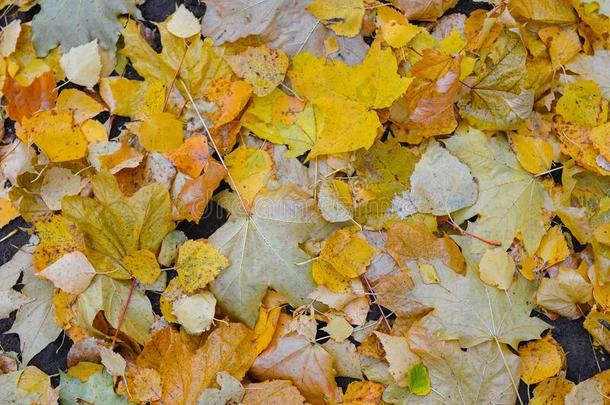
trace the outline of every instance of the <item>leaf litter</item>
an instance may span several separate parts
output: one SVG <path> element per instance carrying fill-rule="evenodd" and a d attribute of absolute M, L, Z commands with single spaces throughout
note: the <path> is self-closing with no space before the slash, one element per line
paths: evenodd
<path fill-rule="evenodd" d="M 18 335 L 18 352 L 0 351 L 0 386 L 8 401 L 21 404 L 315 404 L 546 404 L 605 403 L 610 389 L 607 371 L 582 381 L 570 381 L 570 362 L 545 319 L 581 319 L 593 346 L 610 350 L 610 124 L 608 120 L 610 15 L 606 2 L 583 0 L 491 1 L 468 14 L 445 14 L 457 1 L 295 0 L 204 1 L 204 15 L 181 3 L 165 20 L 150 25 L 135 0 L 64 0 L 0 2 L 8 19 L 0 37 L 3 118 L 16 129 L 0 134 L 0 226 L 10 242 L 18 216 L 26 220 L 30 241 L 0 268 L 0 315 L 13 325 L 4 333 Z M 72 344 L 58 379 L 38 368 L 35 358 L 59 337 Z M 195 239 L 178 230 L 185 226 L 216 228 Z M 227 217 L 219 228 L 210 207 L 222 207 Z M 520 382 L 531 385 L 528 399 L 523 397 Z"/>

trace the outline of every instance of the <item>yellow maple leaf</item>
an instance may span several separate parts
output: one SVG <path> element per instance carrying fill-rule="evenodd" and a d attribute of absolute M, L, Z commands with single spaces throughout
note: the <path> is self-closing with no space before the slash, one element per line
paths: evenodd
<path fill-rule="evenodd" d="M 336 34 L 348 37 L 353 37 L 359 33 L 362 22 L 365 13 L 364 0 L 314 0 L 307 8 L 308 11 L 335 32 Z"/>

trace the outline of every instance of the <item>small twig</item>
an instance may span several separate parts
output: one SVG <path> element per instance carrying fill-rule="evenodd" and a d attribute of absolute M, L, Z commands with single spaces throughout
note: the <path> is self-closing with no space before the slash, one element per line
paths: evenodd
<path fill-rule="evenodd" d="M 131 285 L 125 304 L 124 308 L 123 308 L 120 316 L 118 322 L 113 338 L 112 343 L 112 347 L 114 347 L 116 343 L 121 327 L 125 319 L 128 308 L 137 282 L 136 278 L 131 278 Z"/>

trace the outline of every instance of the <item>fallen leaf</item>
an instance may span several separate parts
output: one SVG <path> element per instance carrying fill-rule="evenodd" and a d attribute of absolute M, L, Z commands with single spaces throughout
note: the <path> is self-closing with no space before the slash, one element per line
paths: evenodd
<path fill-rule="evenodd" d="M 264 150 L 246 146 L 241 146 L 226 156 L 225 161 L 235 183 L 230 183 L 232 188 L 237 188 L 235 191 L 239 193 L 248 205 L 252 204 L 257 194 L 268 182 L 272 173 L 272 160 L 269 154 Z"/>
<path fill-rule="evenodd" d="M 147 285 L 153 284 L 162 273 L 154 253 L 148 250 L 144 249 L 132 252 L 125 256 L 121 260 L 121 266 L 134 277 L 144 284 Z"/>
<path fill-rule="evenodd" d="M 196 135 L 188 138 L 176 149 L 165 154 L 180 171 L 194 178 L 198 177 L 208 164 L 210 158 L 210 154 L 207 140 L 204 136 Z"/>
<path fill-rule="evenodd" d="M 312 270 L 312 275 L 316 283 L 320 285 L 325 285 L 332 291 L 338 293 L 347 293 L 350 289 L 349 283 L 351 279 L 358 277 L 365 272 L 375 253 L 375 249 L 368 244 L 366 240 L 353 231 L 346 228 L 343 228 L 335 232 L 327 239 L 318 259 L 313 263 Z"/>
<path fill-rule="evenodd" d="M 193 295 L 180 298 L 173 305 L 173 313 L 176 317 L 177 321 L 182 325 L 187 333 L 194 335 L 200 334 L 210 329 L 214 318 L 216 300 L 210 292 L 206 291 L 202 291 Z"/>
<path fill-rule="evenodd" d="M 8 318 L 13 311 L 17 310 L 27 303 L 31 302 L 31 298 L 29 298 L 19 292 L 12 289 L 8 289 L 0 291 L 0 319 Z"/>
<path fill-rule="evenodd" d="M 22 85 L 9 74 L 5 77 L 2 90 L 8 102 L 6 108 L 8 116 L 21 124 L 26 118 L 32 117 L 35 113 L 53 108 L 55 105 L 57 97 L 57 92 L 55 88 L 55 80 L 52 72 L 48 71 L 39 75 L 27 86 Z"/>
<path fill-rule="evenodd" d="M 170 33 L 180 38 L 189 38 L 199 33 L 201 29 L 201 25 L 198 19 L 182 4 L 181 4 L 169 18 L 167 22 L 167 28 Z"/>
<path fill-rule="evenodd" d="M 571 391 L 575 384 L 564 377 L 555 377 L 549 378 L 537 384 L 533 391 L 533 396 L 529 403 L 533 405 L 561 405 L 565 404 L 565 396 Z"/>
<path fill-rule="evenodd" d="M 534 304 L 529 301 L 536 286 L 520 276 L 506 292 L 488 286 L 481 281 L 474 271 L 468 271 L 465 276 L 459 275 L 437 261 L 433 264 L 440 278 L 440 284 L 431 284 L 417 283 L 414 289 L 409 293 L 414 300 L 435 309 L 427 318 L 435 321 L 435 328 L 443 339 L 458 339 L 461 346 L 469 348 L 490 340 L 505 343 L 517 349 L 519 342 L 538 338 L 548 325 L 540 319 L 529 317 Z"/>
<path fill-rule="evenodd" d="M 49 209 L 56 211 L 61 209 L 61 202 L 64 196 L 75 195 L 80 192 L 84 185 L 79 175 L 72 173 L 72 171 L 68 169 L 60 167 L 50 167 L 46 172 L 40 191 L 41 197 Z"/>
<path fill-rule="evenodd" d="M 372 381 L 355 381 L 350 383 L 343 397 L 343 404 L 348 405 L 373 405 L 380 404 L 382 394 L 384 389 L 383 385 Z"/>
<path fill-rule="evenodd" d="M 259 312 L 259 305 L 269 285 L 287 298 L 294 307 L 310 303 L 307 297 L 315 287 L 310 271 L 309 256 L 299 248 L 298 244 L 304 241 L 320 222 L 313 200 L 303 193 L 291 187 L 284 187 L 277 190 L 263 193 L 255 200 L 249 215 L 244 212 L 236 195 L 227 193 L 220 194 L 218 202 L 231 213 L 227 222 L 208 239 L 211 244 L 230 260 L 230 266 L 219 275 L 211 284 L 211 289 L 224 311 L 249 325 L 254 326 Z M 233 283 L 236 278 L 241 281 L 237 284 Z"/>
<path fill-rule="evenodd" d="M 250 371 L 253 376 L 260 379 L 286 379 L 292 381 L 308 402 L 315 404 L 324 404 L 325 398 L 332 400 L 339 400 L 338 391 L 334 378 L 335 374 L 332 357 L 319 345 L 310 343 L 307 339 L 299 335 L 292 335 L 280 336 L 276 333 L 274 341 L 265 351 L 258 356 Z"/>
<path fill-rule="evenodd" d="M 102 48 L 113 52 L 122 26 L 117 17 L 121 14 L 139 15 L 133 0 L 104 0 L 99 3 L 85 5 L 82 0 L 52 0 L 46 2 L 32 21 L 32 40 L 39 56 L 44 56 L 52 49 L 60 45 L 62 50 L 66 51 L 74 47 L 82 45 L 96 39 Z M 66 16 L 74 17 L 67 20 Z"/>
<path fill-rule="evenodd" d="M 49 266 L 37 274 L 37 275 L 50 281 L 57 287 L 71 294 L 79 294 L 86 290 L 96 273 L 94 268 L 83 253 L 76 251 L 71 253 L 66 254 Z"/>
<path fill-rule="evenodd" d="M 529 342 L 519 348 L 519 356 L 521 359 L 521 379 L 527 384 L 536 384 L 550 377 L 556 376 L 565 366 L 566 362 L 566 356 L 562 348 L 549 332 L 544 338 Z"/>
<path fill-rule="evenodd" d="M 314 0 L 307 8 L 308 11 L 337 34 L 348 37 L 353 37 L 359 33 L 362 22 L 365 13 L 364 0 L 332 0 L 328 1 L 320 0 Z"/>
<path fill-rule="evenodd" d="M 71 404 L 76 404 L 85 401 L 99 405 L 117 405 L 130 404 L 127 399 L 116 394 L 113 388 L 113 378 L 103 370 L 97 372 L 89 377 L 87 381 L 83 382 L 77 378 L 64 373 L 60 371 L 60 399 L 62 403 Z"/>
<path fill-rule="evenodd" d="M 183 138 L 182 121 L 170 113 L 164 112 L 160 112 L 151 115 L 144 119 L 140 127 L 140 131 L 139 136 L 140 142 L 144 148 L 151 152 L 161 152 L 170 151 L 178 148 L 182 143 Z"/>
<path fill-rule="evenodd" d="M 482 281 L 491 286 L 499 288 L 501 290 L 508 290 L 512 283 L 516 268 L 513 258 L 501 248 L 499 248 L 486 250 L 479 264 L 479 273 Z"/>
<path fill-rule="evenodd" d="M 71 111 L 74 116 L 74 122 L 79 125 L 81 125 L 86 121 L 94 117 L 107 109 L 104 105 L 93 97 L 84 92 L 77 89 L 63 89 L 57 98 L 56 109 L 58 111 Z"/>
<path fill-rule="evenodd" d="M 275 49 L 270 49 L 265 45 L 258 47 L 250 47 L 240 53 L 233 55 L 226 55 L 225 57 L 235 73 L 251 85 L 256 96 L 265 96 L 271 93 L 283 80 L 288 68 L 289 60 L 283 51 Z"/>
<path fill-rule="evenodd" d="M 578 304 L 583 304 L 589 302 L 592 298 L 592 287 L 580 274 L 573 270 L 569 269 L 560 269 L 556 276 L 552 278 L 543 278 L 536 294 L 536 303 L 543 308 L 569 318 L 575 319 L 584 316 Z"/>
<path fill-rule="evenodd" d="M 100 345 L 99 350 L 100 354 L 102 363 L 106 369 L 106 371 L 112 376 L 119 377 L 125 375 L 126 363 L 125 359 L 119 354 L 110 349 Z"/>
<path fill-rule="evenodd" d="M 86 44 L 70 48 L 68 52 L 64 53 L 60 61 L 61 66 L 69 81 L 75 84 L 91 88 L 96 85 L 100 78 L 102 68 L 101 59 L 99 52 L 97 39 Z"/>
<path fill-rule="evenodd" d="M 205 288 L 222 270 L 229 266 L 229 261 L 210 244 L 202 241 L 196 241 L 188 240 L 180 246 L 176 263 L 176 267 L 181 287 L 186 293 L 191 293 L 201 288 Z"/>
<path fill-rule="evenodd" d="M 411 200 L 419 212 L 430 213 L 437 215 L 444 215 L 472 205 L 477 201 L 478 188 L 470 172 L 469 168 L 437 143 L 432 141 L 427 148 L 421 159 L 416 165 L 410 180 L 411 187 L 410 194 Z"/>
<path fill-rule="evenodd" d="M 246 392 L 243 398 L 243 405 L 262 405 L 276 403 L 280 403 L 286 405 L 303 405 L 305 400 L 296 387 L 289 380 L 272 380 L 259 383 L 251 383 L 246 386 Z"/>
<path fill-rule="evenodd" d="M 393 336 L 376 331 L 375 330 L 375 335 L 380 342 L 385 353 L 385 358 L 389 364 L 389 371 L 393 378 L 395 383 L 402 385 L 407 385 L 407 378 L 412 367 L 419 362 L 419 357 L 410 350 L 408 340 L 403 336 Z"/>

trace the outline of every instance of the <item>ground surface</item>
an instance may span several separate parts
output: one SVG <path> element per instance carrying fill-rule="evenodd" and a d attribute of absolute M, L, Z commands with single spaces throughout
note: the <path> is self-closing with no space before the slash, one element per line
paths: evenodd
<path fill-rule="evenodd" d="M 582 320 L 571 321 L 564 319 L 551 321 L 543 315 L 534 314 L 553 325 L 553 336 L 562 346 L 567 354 L 567 378 L 577 383 L 586 379 L 596 374 L 602 370 L 610 368 L 610 356 L 604 350 L 595 350 L 592 346 L 591 337 L 582 326 Z M 47 373 L 52 375 L 66 369 L 66 355 L 72 342 L 62 334 L 58 339 L 35 357 L 31 363 Z M 206 8 L 196 0 L 148 0 L 140 8 L 145 19 L 152 22 L 162 21 L 175 10 L 175 3 L 184 3 L 198 18 L 204 14 Z M 28 241 L 27 224 L 19 218 L 0 230 L 0 239 L 17 229 L 17 233 L 0 243 L 0 264 L 6 263 L 20 247 Z M 199 224 L 189 223 L 180 224 L 178 228 L 184 231 L 189 238 L 209 237 L 224 222 L 224 216 L 220 208 L 213 206 L 209 208 L 212 215 L 205 215 Z M 486 7 L 486 3 L 477 3 L 470 0 L 461 0 L 455 8 L 448 11 L 448 14 L 458 12 L 467 14 L 476 9 Z M 16 334 L 1 334 L 0 339 L 1 349 L 5 351 L 19 351 L 19 340 Z M 14 314 L 8 319 L 0 320 L 0 333 L 7 331 L 14 320 Z M 527 387 L 521 382 L 521 397 L 527 402 Z M 13 130 L 12 122 L 5 122 L 5 129 L 9 135 Z M 20 15 L 21 21 L 28 21 L 33 13 Z"/>

